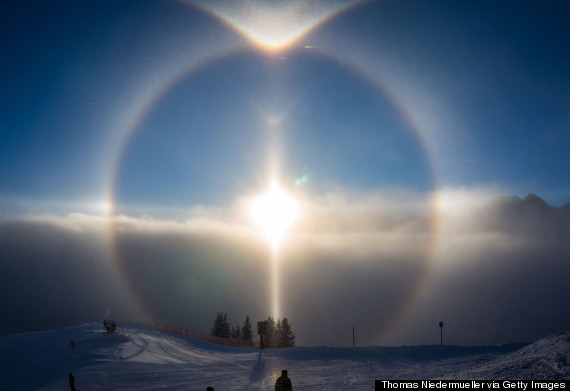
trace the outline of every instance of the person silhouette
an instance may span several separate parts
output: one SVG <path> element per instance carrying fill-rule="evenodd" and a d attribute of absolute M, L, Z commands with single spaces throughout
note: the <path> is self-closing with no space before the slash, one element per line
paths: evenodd
<path fill-rule="evenodd" d="M 276 380 L 275 387 L 275 391 L 292 391 L 292 385 L 291 381 L 287 376 L 287 370 L 282 370 L 282 375 Z"/>
<path fill-rule="evenodd" d="M 76 391 L 76 389 L 74 383 L 75 383 L 75 379 L 71 372 L 69 374 L 69 384 L 71 391 Z"/>

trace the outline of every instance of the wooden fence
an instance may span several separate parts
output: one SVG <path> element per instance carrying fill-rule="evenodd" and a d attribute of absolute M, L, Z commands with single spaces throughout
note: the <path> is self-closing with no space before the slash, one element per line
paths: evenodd
<path fill-rule="evenodd" d="M 247 347 L 258 349 L 260 349 L 260 342 L 243 340 L 235 338 L 228 338 L 213 336 L 213 335 L 195 331 L 180 327 L 157 322 L 147 322 L 135 321 L 132 323 L 137 323 L 164 330 L 182 336 L 196 338 L 209 342 L 228 346 Z M 127 323 L 132 322 L 128 320 L 124 320 L 121 322 Z"/>

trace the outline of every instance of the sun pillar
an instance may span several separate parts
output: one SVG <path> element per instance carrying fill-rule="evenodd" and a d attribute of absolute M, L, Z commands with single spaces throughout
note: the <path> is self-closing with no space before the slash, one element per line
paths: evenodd
<path fill-rule="evenodd" d="M 259 228 L 270 248 L 271 286 L 271 297 L 272 315 L 274 319 L 278 319 L 280 314 L 280 290 L 279 267 L 280 263 L 279 250 L 286 233 L 291 227 L 297 216 L 297 204 L 295 200 L 274 181 L 266 192 L 255 198 L 251 208 L 251 216 L 253 220 Z"/>
<path fill-rule="evenodd" d="M 277 247 L 271 246 L 271 286 L 272 292 L 271 296 L 272 310 L 272 315 L 274 319 L 279 319 L 280 312 L 279 299 L 280 295 L 279 272 L 279 252 Z"/>

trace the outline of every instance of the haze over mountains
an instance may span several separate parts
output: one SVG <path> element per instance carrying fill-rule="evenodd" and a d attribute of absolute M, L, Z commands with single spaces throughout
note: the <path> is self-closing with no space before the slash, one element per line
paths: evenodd
<path fill-rule="evenodd" d="M 445 321 L 444 335 L 448 343 L 463 345 L 474 345 L 529 341 L 570 329 L 570 315 L 567 310 L 570 288 L 566 278 L 570 273 L 570 203 L 558 208 L 548 206 L 539 196 L 529 195 L 523 199 L 516 197 L 500 197 L 480 207 L 465 208 L 453 214 L 441 213 L 437 243 L 426 240 L 434 233 L 428 230 L 429 224 L 412 224 L 404 219 L 389 230 L 385 227 L 359 232 L 349 229 L 325 236 L 310 236 L 317 243 L 302 252 L 295 250 L 295 240 L 309 240 L 300 236 L 291 239 L 291 249 L 285 251 L 282 271 L 283 313 L 292 323 L 299 345 L 352 346 L 352 326 L 356 326 L 358 346 L 378 344 L 393 345 L 439 343 L 439 320 Z M 67 216 L 43 216 L 0 222 L 0 262 L 4 271 L 0 276 L 0 303 L 5 321 L 0 326 L 0 334 L 55 329 L 107 318 L 164 321 L 199 331 L 210 332 L 215 313 L 226 310 L 233 324 L 242 323 L 247 313 L 255 321 L 265 319 L 270 312 L 266 295 L 269 290 L 266 249 L 259 245 L 249 245 L 241 233 L 234 232 L 231 225 L 218 221 L 166 221 L 148 218 L 121 218 L 115 227 L 114 246 L 110 244 L 107 222 L 103 218 L 75 214 Z M 374 216 L 381 214 L 371 206 L 360 214 Z"/>
<path fill-rule="evenodd" d="M 482 228 L 487 228 L 499 230 L 506 230 L 532 231 L 536 230 L 541 231 L 546 228 L 553 231 L 568 229 L 570 220 L 570 202 L 565 204 L 559 208 L 548 205 L 543 199 L 538 196 L 533 194 L 529 194 L 523 199 L 517 196 L 505 197 L 498 198 L 482 209 L 479 223 L 482 224 Z"/>

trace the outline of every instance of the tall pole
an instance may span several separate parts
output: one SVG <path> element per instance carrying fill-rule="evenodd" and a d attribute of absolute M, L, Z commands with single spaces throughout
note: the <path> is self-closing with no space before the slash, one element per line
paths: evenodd
<path fill-rule="evenodd" d="M 444 323 L 440 321 L 439 325 L 440 329 L 440 345 L 443 345 L 443 341 L 442 332 L 444 324 Z"/>

